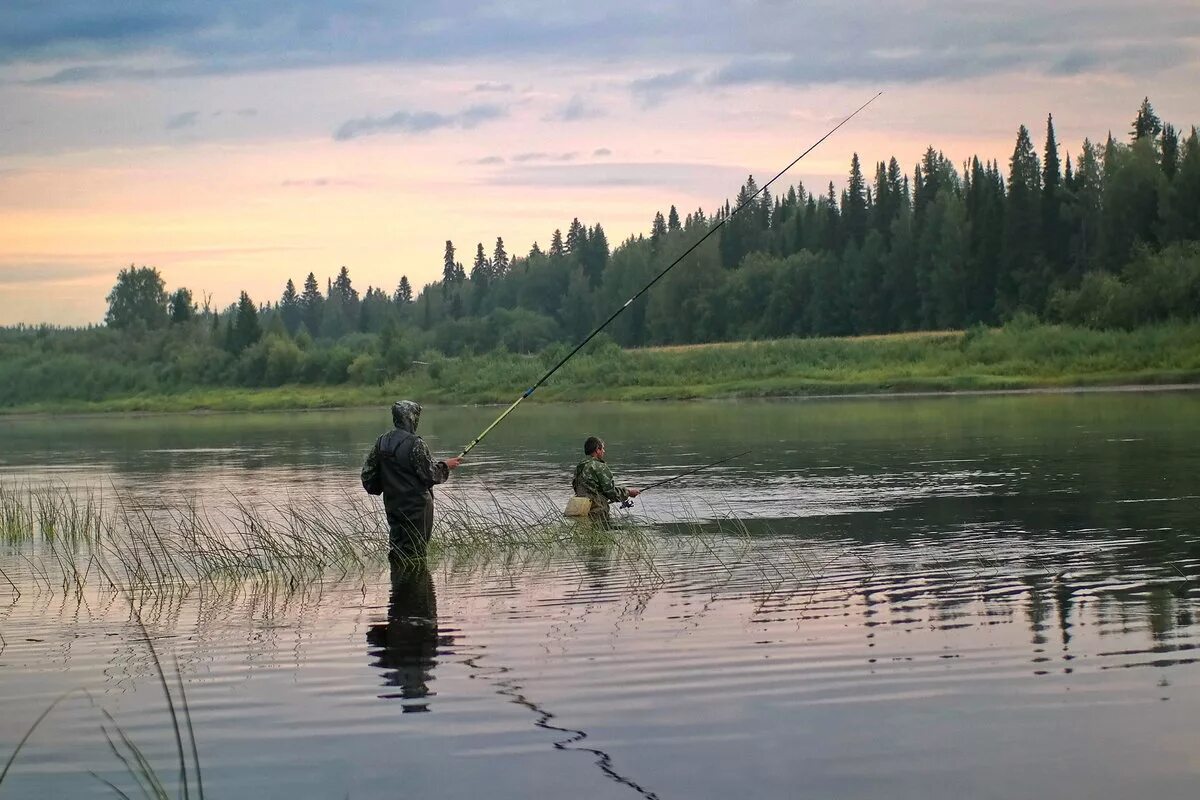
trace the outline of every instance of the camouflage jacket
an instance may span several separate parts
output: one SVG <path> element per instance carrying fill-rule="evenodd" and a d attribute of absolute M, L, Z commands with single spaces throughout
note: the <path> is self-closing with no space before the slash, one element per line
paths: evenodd
<path fill-rule="evenodd" d="M 575 495 L 581 497 L 587 497 L 592 500 L 594 509 L 607 509 L 608 504 L 622 501 L 628 497 L 628 489 L 616 485 L 611 470 L 605 462 L 595 458 L 587 458 L 576 467 L 572 484 Z"/>

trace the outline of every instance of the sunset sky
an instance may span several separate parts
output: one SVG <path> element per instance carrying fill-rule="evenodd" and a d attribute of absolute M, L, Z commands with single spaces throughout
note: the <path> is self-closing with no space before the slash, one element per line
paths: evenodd
<path fill-rule="evenodd" d="M 1019 123 L 1029 125 L 1040 150 L 1047 113 L 1053 113 L 1059 140 L 1074 157 L 1084 137 L 1125 136 L 1141 98 L 1148 94 L 1162 118 L 1184 128 L 1200 121 L 1200 17 L 1194 1 L 904 2 L 745 0 L 670 2 L 388 2 L 384 0 L 121 0 L 6 0 L 0 7 L 0 322 L 99 323 L 117 270 L 130 264 L 158 266 L 171 289 L 182 285 L 224 307 L 244 288 L 258 301 L 276 300 L 289 276 L 299 282 L 311 270 L 323 281 L 345 264 L 360 291 L 372 284 L 392 290 L 403 273 L 418 287 L 440 276 L 443 242 L 451 238 L 468 268 L 478 241 L 490 252 L 498 235 L 520 256 L 573 219 L 602 224 L 612 244 L 648 228 L 656 210 L 714 209 L 752 173 L 762 182 L 878 90 L 886 94 L 784 178 L 816 190 L 843 180 L 853 151 L 867 164 L 896 155 L 907 172 L 930 143 L 957 163 L 972 155 L 1008 160 Z"/>

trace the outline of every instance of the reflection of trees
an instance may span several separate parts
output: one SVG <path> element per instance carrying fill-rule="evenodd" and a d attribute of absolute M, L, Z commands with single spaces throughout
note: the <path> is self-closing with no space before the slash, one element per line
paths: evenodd
<path fill-rule="evenodd" d="M 386 623 L 371 626 L 367 633 L 367 639 L 372 648 L 370 655 L 376 659 L 371 665 L 384 669 L 385 685 L 399 689 L 381 696 L 409 700 L 424 698 L 432 694 L 429 687 L 439 650 L 453 644 L 453 635 L 439 635 L 435 592 L 431 576 L 425 562 L 393 563 L 391 567 L 391 590 Z M 429 711 L 426 703 L 406 703 L 403 711 Z"/>

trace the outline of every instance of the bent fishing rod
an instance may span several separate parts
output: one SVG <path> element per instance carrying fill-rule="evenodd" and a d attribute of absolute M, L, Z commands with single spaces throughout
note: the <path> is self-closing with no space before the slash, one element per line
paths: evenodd
<path fill-rule="evenodd" d="M 878 98 L 884 92 L 879 92 L 832 128 L 727 215 L 724 216 L 693 244 L 616 310 L 573 349 L 526 390 L 459 453 L 458 458 L 463 458 L 522 402 L 531 395 L 628 307 L 721 228 L 745 207 L 752 204 L 758 196 L 808 154 Z"/>
<path fill-rule="evenodd" d="M 671 483 L 681 478 L 689 476 L 710 468 L 741 457 L 748 454 L 753 451 L 748 450 L 743 452 L 679 474 L 669 478 L 651 484 L 639 490 L 639 496 L 648 490 Z M 628 508 L 632 507 L 633 503 L 630 497 L 621 502 L 620 508 Z"/>

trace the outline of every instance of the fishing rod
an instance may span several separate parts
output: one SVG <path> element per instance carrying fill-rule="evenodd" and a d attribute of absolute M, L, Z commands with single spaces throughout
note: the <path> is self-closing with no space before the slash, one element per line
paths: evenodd
<path fill-rule="evenodd" d="M 742 203 L 712 227 L 700 238 L 616 310 L 573 349 L 524 392 L 460 452 L 458 458 L 463 458 L 476 446 L 525 399 L 531 395 L 555 373 L 637 299 L 646 292 L 745 207 L 753 203 L 759 195 L 808 154 L 883 94 L 882 90 L 841 121 L 810 146 Z"/>
<path fill-rule="evenodd" d="M 743 452 L 679 474 L 673 477 L 653 483 L 639 490 L 639 495 L 650 489 L 671 483 L 679 479 L 727 462 L 739 458 L 752 452 L 751 449 Z M 620 508 L 628 508 L 633 506 L 632 499 L 627 498 L 621 503 Z"/>

